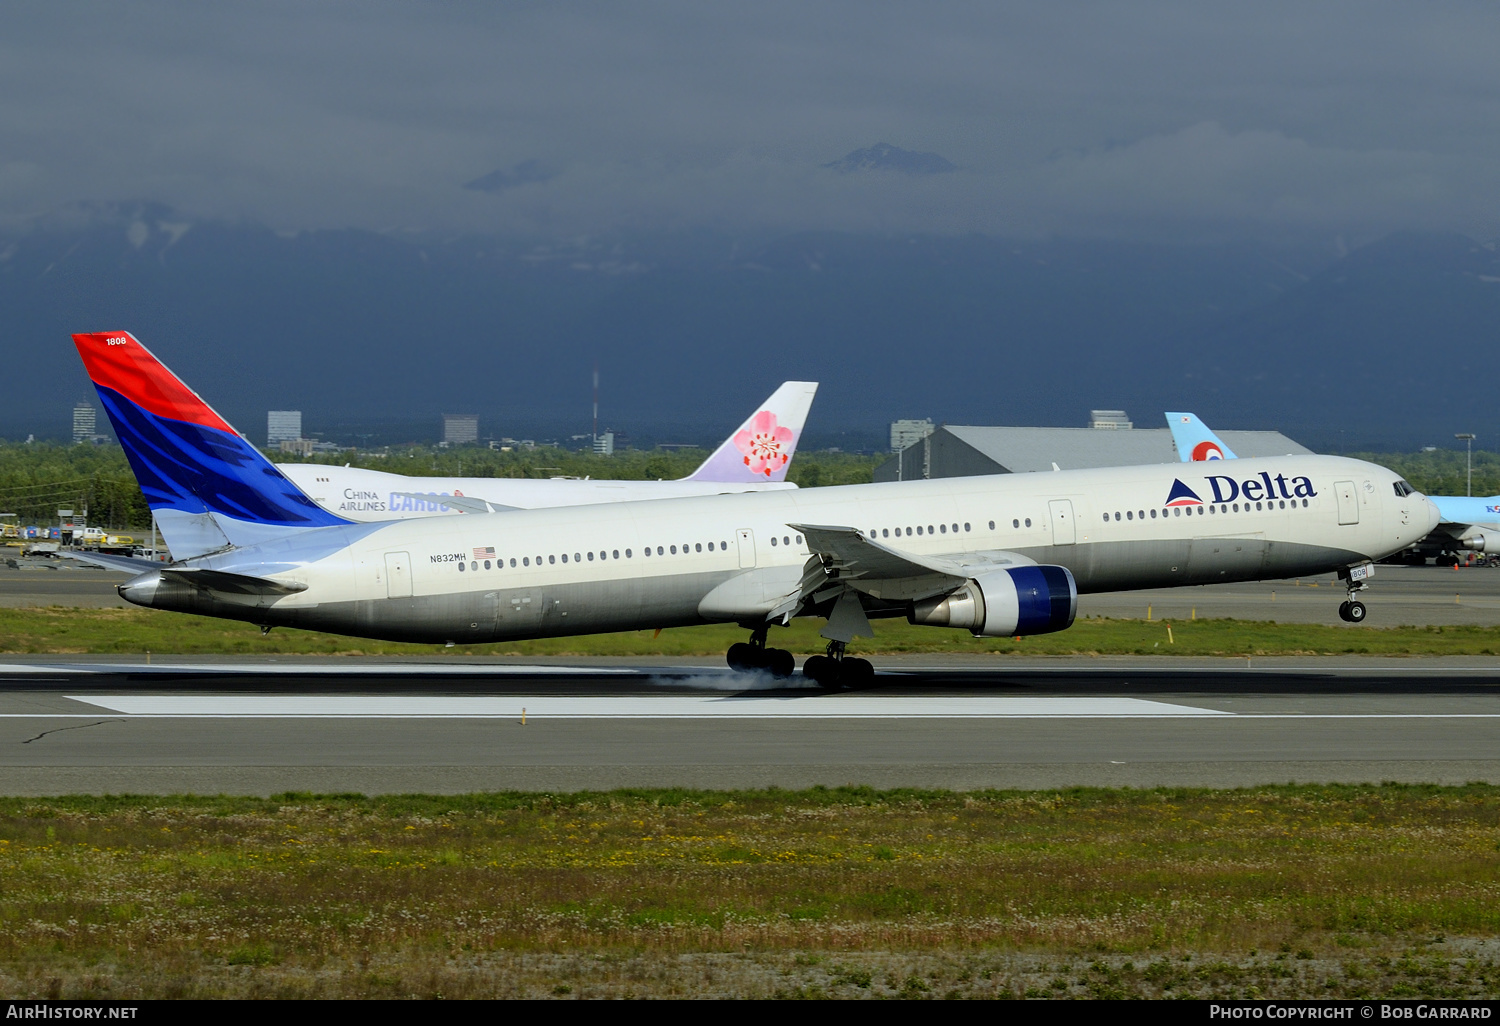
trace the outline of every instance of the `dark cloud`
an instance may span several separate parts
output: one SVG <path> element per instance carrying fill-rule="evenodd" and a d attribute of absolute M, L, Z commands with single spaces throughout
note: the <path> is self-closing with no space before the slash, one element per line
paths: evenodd
<path fill-rule="evenodd" d="M 283 228 L 342 226 L 577 234 L 627 227 L 832 228 L 899 231 L 1177 235 L 1246 231 L 1378 232 L 1405 226 L 1496 234 L 1491 189 L 1499 171 L 1500 9 L 1478 4 L 1207 5 L 1143 1 L 1133 5 L 788 3 L 745 5 L 213 4 L 11 4 L 0 19 L 0 211 L 14 217 L 78 200 L 156 199 L 195 215 L 250 216 Z M 821 166 L 879 140 L 949 159 L 960 171 L 920 177 L 837 175 Z M 464 188 L 500 169 L 502 189 Z"/>

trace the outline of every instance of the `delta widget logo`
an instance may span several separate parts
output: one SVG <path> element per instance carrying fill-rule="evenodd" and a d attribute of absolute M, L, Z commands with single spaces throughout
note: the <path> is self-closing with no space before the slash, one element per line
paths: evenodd
<path fill-rule="evenodd" d="M 1190 488 L 1175 478 L 1165 505 L 1169 507 L 1200 506 L 1204 504 L 1200 497 Z"/>
<path fill-rule="evenodd" d="M 794 442 L 794 431 L 778 424 L 775 413 L 762 410 L 751 418 L 748 429 L 737 432 L 732 441 L 743 456 L 743 462 L 755 474 L 769 476 L 786 466 L 790 458 L 787 449 Z"/>

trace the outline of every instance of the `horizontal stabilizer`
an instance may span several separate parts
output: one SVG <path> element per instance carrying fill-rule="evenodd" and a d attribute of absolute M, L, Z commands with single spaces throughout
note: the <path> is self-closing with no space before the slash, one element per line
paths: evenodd
<path fill-rule="evenodd" d="M 162 567 L 161 563 L 149 559 L 84 551 L 69 551 L 63 554 L 68 558 L 105 569 L 135 574 Z"/>
<path fill-rule="evenodd" d="M 299 582 L 273 580 L 205 568 L 185 567 L 167 567 L 160 570 L 163 577 L 194 587 L 216 592 L 256 596 L 280 596 L 294 594 L 307 590 L 307 585 Z"/>

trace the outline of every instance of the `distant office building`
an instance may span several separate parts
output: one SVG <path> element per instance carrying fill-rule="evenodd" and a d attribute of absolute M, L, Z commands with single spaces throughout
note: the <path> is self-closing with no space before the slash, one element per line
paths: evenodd
<path fill-rule="evenodd" d="M 892 451 L 899 452 L 915 444 L 934 432 L 934 425 L 930 418 L 919 420 L 910 419 L 894 421 L 890 425 L 890 446 Z"/>
<path fill-rule="evenodd" d="M 267 448 L 278 448 L 282 442 L 297 441 L 302 438 L 302 411 L 268 411 Z"/>
<path fill-rule="evenodd" d="M 474 443 L 478 441 L 478 415 L 463 415 L 443 414 L 444 430 L 443 441 L 448 444 Z"/>
<path fill-rule="evenodd" d="M 615 434 L 610 430 L 594 437 L 593 450 L 596 455 L 607 456 L 613 455 L 615 446 Z"/>
<path fill-rule="evenodd" d="M 79 402 L 73 409 L 72 434 L 74 443 L 90 442 L 94 440 L 96 432 L 96 411 L 92 405 L 86 402 Z"/>
<path fill-rule="evenodd" d="M 282 439 L 277 444 L 279 451 L 283 453 L 304 456 L 310 456 L 315 450 L 316 443 L 311 439 L 299 439 Z"/>
<path fill-rule="evenodd" d="M 1091 410 L 1089 428 L 1103 430 L 1126 430 L 1133 429 L 1133 424 L 1123 410 Z"/>

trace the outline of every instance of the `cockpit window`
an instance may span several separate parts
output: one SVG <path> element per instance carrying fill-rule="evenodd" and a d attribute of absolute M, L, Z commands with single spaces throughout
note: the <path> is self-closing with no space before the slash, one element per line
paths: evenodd
<path fill-rule="evenodd" d="M 1414 493 L 1417 491 L 1414 487 L 1403 479 L 1399 479 L 1393 483 L 1393 488 L 1397 497 L 1405 497 Z"/>

